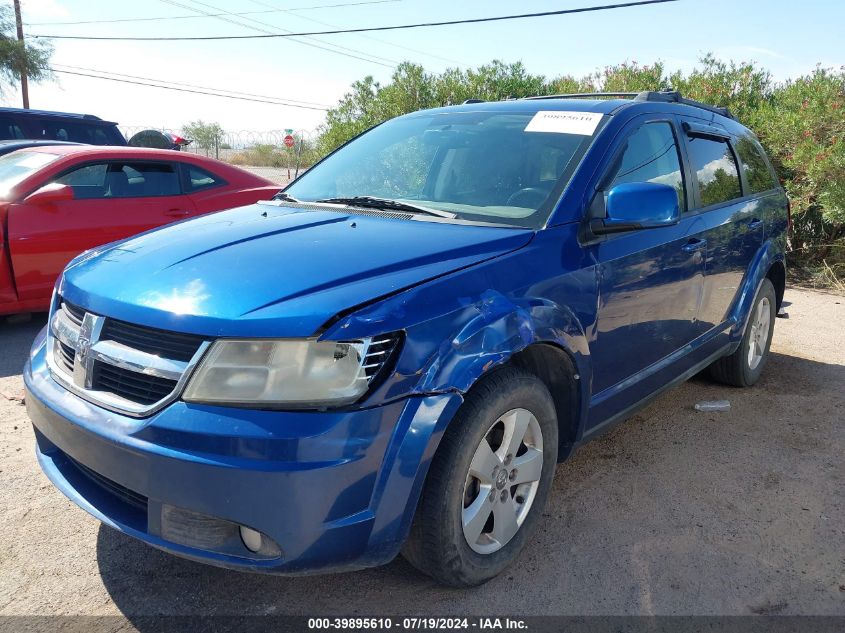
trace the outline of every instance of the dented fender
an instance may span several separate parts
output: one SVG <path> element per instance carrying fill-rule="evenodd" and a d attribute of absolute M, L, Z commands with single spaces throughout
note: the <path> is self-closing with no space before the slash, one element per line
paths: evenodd
<path fill-rule="evenodd" d="M 561 348 L 570 355 L 587 389 L 591 372 L 589 341 L 594 334 L 597 294 L 594 268 L 583 268 L 583 262 L 570 262 L 567 251 L 550 249 L 548 242 L 565 245 L 568 237 L 560 234 L 576 231 L 576 226 L 546 230 L 521 249 L 475 266 L 434 279 L 359 309 L 334 321 L 320 335 L 327 340 L 347 340 L 395 331 L 405 331 L 405 342 L 393 373 L 377 391 L 369 396 L 368 401 L 376 403 L 407 396 L 443 393 L 466 393 L 480 377 L 532 344 L 545 343 Z M 554 287 L 536 285 L 536 267 L 549 270 Z M 562 304 L 554 299 L 569 299 L 575 304 Z"/>
<path fill-rule="evenodd" d="M 450 339 L 444 340 L 430 363 L 424 370 L 416 391 L 420 393 L 442 392 L 451 389 L 464 393 L 483 375 L 495 367 L 504 363 L 513 355 L 536 343 L 551 343 L 569 352 L 575 359 L 580 371 L 585 371 L 589 356 L 586 335 L 574 314 L 566 306 L 559 306 L 547 300 L 526 298 L 513 300 L 494 290 L 488 290 L 470 310 L 475 313 Z"/>

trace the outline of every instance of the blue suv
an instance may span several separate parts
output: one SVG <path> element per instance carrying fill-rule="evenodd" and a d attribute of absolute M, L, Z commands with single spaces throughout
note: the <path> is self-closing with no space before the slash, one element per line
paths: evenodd
<path fill-rule="evenodd" d="M 334 152 L 271 201 L 182 222 L 84 253 L 72 261 L 57 284 L 48 325 L 35 341 L 25 373 L 28 411 L 35 428 L 38 458 L 45 473 L 70 499 L 111 527 L 172 553 L 228 568 L 279 573 L 349 570 L 387 563 L 401 551 L 413 565 L 443 583 L 466 587 L 491 579 L 514 560 L 541 519 L 556 464 L 661 393 L 705 368 L 727 385 L 750 386 L 761 376 L 784 291 L 788 201 L 759 142 L 726 111 L 664 92 L 632 95 L 568 95 L 462 105 L 418 112 L 380 124 Z"/>

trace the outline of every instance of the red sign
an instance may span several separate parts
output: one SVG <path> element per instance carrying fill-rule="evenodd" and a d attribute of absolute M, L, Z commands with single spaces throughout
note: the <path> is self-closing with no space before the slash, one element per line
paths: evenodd
<path fill-rule="evenodd" d="M 293 147 L 295 143 L 295 138 L 291 135 L 286 135 L 283 140 L 284 145 L 289 148 Z"/>

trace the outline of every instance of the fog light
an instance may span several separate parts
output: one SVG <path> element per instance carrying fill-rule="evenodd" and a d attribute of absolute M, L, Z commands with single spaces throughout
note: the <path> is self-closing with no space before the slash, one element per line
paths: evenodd
<path fill-rule="evenodd" d="M 245 526 L 240 526 L 239 530 L 240 532 L 240 536 L 245 546 L 252 552 L 258 552 L 262 547 L 262 537 L 261 533 Z"/>

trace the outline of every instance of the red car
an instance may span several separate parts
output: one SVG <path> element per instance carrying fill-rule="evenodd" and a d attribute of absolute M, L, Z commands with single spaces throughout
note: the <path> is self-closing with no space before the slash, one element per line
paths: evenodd
<path fill-rule="evenodd" d="M 82 251 L 178 220 L 271 198 L 281 188 L 267 180 L 235 167 L 212 159 L 190 154 L 157 149 L 78 145 L 29 148 L 0 157 L 0 315 L 47 309 L 56 278 L 70 260 Z"/>

